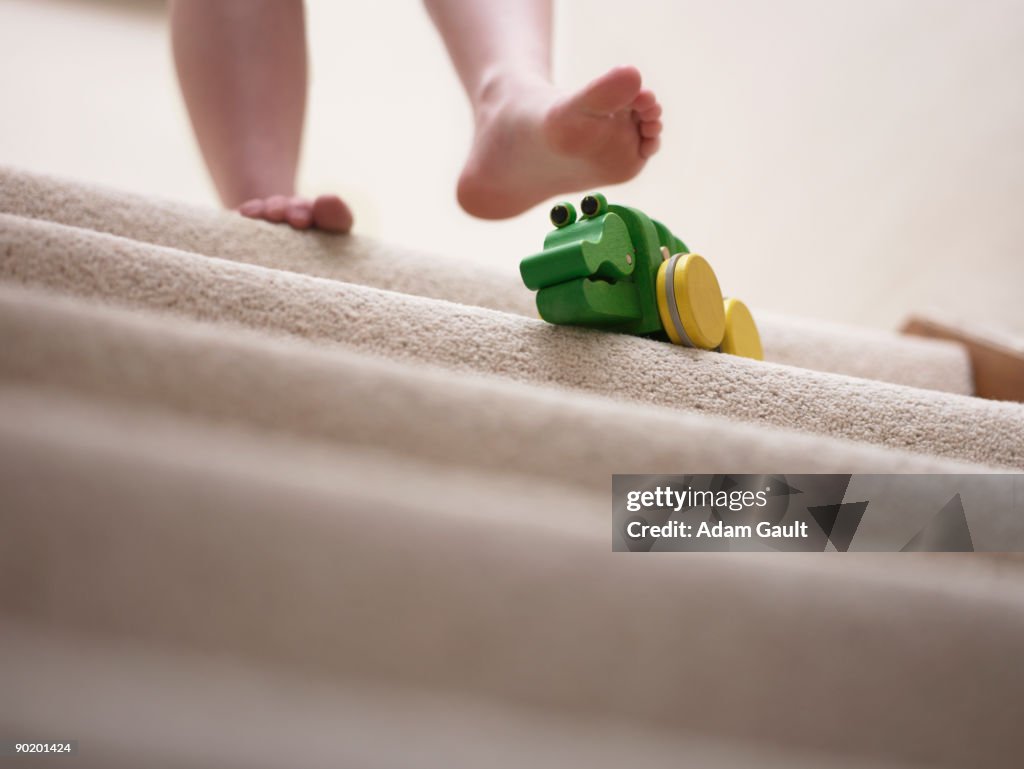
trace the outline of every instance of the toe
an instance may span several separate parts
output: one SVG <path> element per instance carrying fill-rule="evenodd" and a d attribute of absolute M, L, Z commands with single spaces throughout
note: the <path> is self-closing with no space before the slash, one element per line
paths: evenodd
<path fill-rule="evenodd" d="M 246 201 L 241 204 L 237 210 L 242 215 L 251 218 L 262 218 L 265 212 L 265 200 L 257 198 Z"/>
<path fill-rule="evenodd" d="M 302 230 L 307 229 L 312 225 L 313 217 L 312 210 L 313 206 L 311 202 L 302 198 L 291 198 L 286 215 L 286 220 L 293 228 Z"/>
<path fill-rule="evenodd" d="M 653 137 L 655 138 L 643 139 L 639 145 L 639 153 L 642 158 L 646 159 L 654 155 L 660 148 L 660 137 Z"/>
<path fill-rule="evenodd" d="M 275 195 L 266 199 L 264 217 L 269 221 L 277 223 L 284 222 L 286 217 L 290 201 L 290 198 L 280 195 Z"/>
<path fill-rule="evenodd" d="M 652 108 L 658 105 L 657 99 L 653 91 L 646 89 L 642 89 L 632 101 L 631 108 L 637 112 L 643 112 Z"/>
<path fill-rule="evenodd" d="M 321 195 L 314 201 L 312 209 L 312 217 L 314 225 L 318 228 L 328 232 L 343 233 L 349 232 L 353 223 L 353 216 L 347 205 L 337 195 Z"/>
<path fill-rule="evenodd" d="M 601 114 L 606 114 L 630 107 L 641 91 L 641 76 L 636 67 L 615 67 L 589 84 L 577 95 L 574 101 L 585 110 Z"/>
<path fill-rule="evenodd" d="M 634 116 L 641 121 L 651 121 L 658 120 L 662 114 L 662 108 L 660 104 L 655 104 L 654 106 L 642 111 L 637 111 L 634 107 Z"/>
<path fill-rule="evenodd" d="M 662 128 L 662 124 L 660 120 L 655 120 L 653 121 L 644 121 L 639 124 L 639 132 L 642 137 L 646 139 L 652 139 L 660 135 Z"/>

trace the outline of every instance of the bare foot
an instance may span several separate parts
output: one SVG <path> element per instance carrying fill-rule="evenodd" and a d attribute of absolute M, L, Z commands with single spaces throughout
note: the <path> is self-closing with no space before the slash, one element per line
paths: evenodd
<path fill-rule="evenodd" d="M 458 201 L 467 212 L 481 218 L 494 219 L 511 217 L 553 196 L 626 181 L 636 175 L 660 146 L 661 107 L 652 91 L 642 89 L 640 72 L 632 67 L 616 67 L 575 93 L 565 94 L 543 80 L 496 79 L 485 88 L 477 108 L 475 140 L 457 186 Z"/>
<path fill-rule="evenodd" d="M 244 216 L 276 223 L 286 223 L 296 229 L 303 230 L 313 228 L 334 233 L 348 233 L 353 225 L 353 217 L 349 208 L 340 198 L 334 195 L 322 195 L 313 200 L 300 197 L 291 197 L 277 195 L 266 198 L 257 198 L 249 200 L 239 206 L 237 210 Z"/>

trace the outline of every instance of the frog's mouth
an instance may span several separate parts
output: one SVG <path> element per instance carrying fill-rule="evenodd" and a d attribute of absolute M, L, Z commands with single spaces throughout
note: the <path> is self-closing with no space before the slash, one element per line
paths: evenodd
<path fill-rule="evenodd" d="M 613 325 L 639 317 L 640 309 L 632 277 L 636 261 L 636 251 L 622 218 L 612 213 L 575 223 L 558 230 L 549 237 L 544 251 L 524 259 L 519 268 L 526 287 L 538 291 L 537 305 L 542 318 L 553 323 L 599 325 Z"/>

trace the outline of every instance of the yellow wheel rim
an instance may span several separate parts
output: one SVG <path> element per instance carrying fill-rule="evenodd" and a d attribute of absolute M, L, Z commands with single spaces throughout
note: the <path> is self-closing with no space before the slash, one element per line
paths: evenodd
<path fill-rule="evenodd" d="M 695 254 L 677 254 L 660 265 L 656 280 L 656 292 L 661 322 L 671 341 L 678 344 L 706 349 L 714 349 L 720 344 L 725 332 L 725 312 L 720 288 L 715 273 L 704 258 Z"/>
<path fill-rule="evenodd" d="M 661 323 L 669 338 L 675 344 L 680 345 L 684 343 L 677 332 L 668 306 L 668 302 L 665 288 L 666 282 L 666 276 L 668 272 L 668 261 L 663 261 L 659 267 L 656 279 L 656 296 Z"/>
<path fill-rule="evenodd" d="M 738 299 L 731 298 L 724 301 L 724 308 L 726 329 L 721 345 L 721 352 L 757 360 L 764 360 L 763 351 L 759 333 L 755 322 L 747 306 Z"/>

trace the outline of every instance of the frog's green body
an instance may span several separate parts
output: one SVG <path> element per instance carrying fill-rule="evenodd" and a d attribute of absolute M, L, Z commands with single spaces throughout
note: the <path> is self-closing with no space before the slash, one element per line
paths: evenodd
<path fill-rule="evenodd" d="M 688 253 L 687 246 L 666 227 L 637 209 L 618 205 L 607 205 L 604 212 L 555 229 L 546 236 L 543 251 L 523 260 L 520 269 L 526 287 L 537 290 L 537 304 L 541 317 L 552 323 L 603 327 L 617 332 L 645 335 L 663 331 L 655 295 L 656 273 L 663 260 L 663 247 L 669 254 Z"/>
<path fill-rule="evenodd" d="M 743 303 L 733 300 L 723 301 L 716 277 L 705 259 L 690 254 L 686 244 L 665 226 L 635 208 L 608 204 L 602 194 L 585 196 L 580 206 L 584 217 L 577 221 L 574 207 L 566 202 L 552 208 L 552 221 L 557 227 L 545 237 L 544 250 L 521 261 L 520 272 L 526 287 L 537 291 L 537 307 L 542 318 L 556 324 L 590 326 L 633 335 L 665 335 L 675 343 L 707 349 L 721 349 L 760 358 L 760 340 L 746 306 L 736 310 L 736 322 L 730 324 L 730 314 Z M 742 351 L 731 344 L 742 336 Z M 728 334 L 732 327 L 740 334 L 733 339 Z"/>

